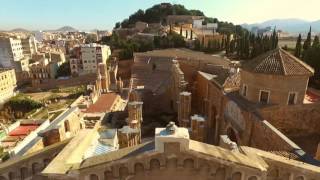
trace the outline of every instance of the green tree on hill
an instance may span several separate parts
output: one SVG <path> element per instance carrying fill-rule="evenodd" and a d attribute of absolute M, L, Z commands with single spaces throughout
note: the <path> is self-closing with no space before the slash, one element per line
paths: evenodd
<path fill-rule="evenodd" d="M 309 49 L 310 49 L 312 43 L 311 34 L 311 27 L 310 27 L 307 37 L 308 38 L 304 41 L 303 48 L 304 51 L 303 52 L 303 58 L 304 60 L 305 53 L 304 52 L 305 52 Z"/>

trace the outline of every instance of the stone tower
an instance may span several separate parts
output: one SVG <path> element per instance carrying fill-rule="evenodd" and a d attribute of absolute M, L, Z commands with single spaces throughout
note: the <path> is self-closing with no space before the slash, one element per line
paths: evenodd
<path fill-rule="evenodd" d="M 180 126 L 183 127 L 190 127 L 190 119 L 189 119 L 191 111 L 191 93 L 189 92 L 182 92 L 179 94 L 178 109 L 178 121 Z"/>

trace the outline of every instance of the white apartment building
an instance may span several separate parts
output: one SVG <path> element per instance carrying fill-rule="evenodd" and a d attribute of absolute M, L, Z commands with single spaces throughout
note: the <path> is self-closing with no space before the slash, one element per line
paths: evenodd
<path fill-rule="evenodd" d="M 11 68 L 15 66 L 15 62 L 18 61 L 22 60 L 24 58 L 22 44 L 20 39 L 18 38 L 4 37 L 0 37 L 0 65 L 5 68 Z"/>
<path fill-rule="evenodd" d="M 92 43 L 93 44 L 89 44 L 81 45 L 81 47 L 80 60 L 82 64 L 82 70 L 79 70 L 79 74 L 86 74 L 95 73 L 97 72 L 97 68 L 99 63 L 104 63 L 105 65 L 108 59 L 111 54 L 111 50 L 109 46 Z"/>
<path fill-rule="evenodd" d="M 30 58 L 33 54 L 37 53 L 37 48 L 35 40 L 35 37 L 31 36 L 28 37 L 24 39 L 21 39 L 22 47 L 24 56 L 29 56 Z"/>

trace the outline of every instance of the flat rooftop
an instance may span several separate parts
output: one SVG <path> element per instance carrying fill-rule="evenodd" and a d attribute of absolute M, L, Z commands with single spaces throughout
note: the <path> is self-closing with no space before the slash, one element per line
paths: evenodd
<path fill-rule="evenodd" d="M 107 94 L 102 94 L 95 103 L 89 106 L 85 112 L 86 113 L 103 113 L 111 111 L 111 109 L 115 102 L 118 96 L 117 94 L 113 93 L 109 93 Z"/>

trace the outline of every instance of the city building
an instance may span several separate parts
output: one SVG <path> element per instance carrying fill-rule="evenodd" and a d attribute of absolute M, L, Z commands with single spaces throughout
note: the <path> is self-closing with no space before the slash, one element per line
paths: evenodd
<path fill-rule="evenodd" d="M 15 90 L 17 86 L 17 82 L 15 73 L 14 69 L 0 69 L 0 104 L 3 105 L 7 100 L 15 95 Z"/>
<path fill-rule="evenodd" d="M 15 62 L 19 61 L 24 58 L 23 50 L 21 40 L 20 38 L 6 37 L 0 37 L 0 65 L 5 68 L 11 68 L 15 67 Z"/>
<path fill-rule="evenodd" d="M 85 44 L 80 46 L 80 52 L 78 57 L 76 56 L 71 58 L 70 61 L 70 67 L 73 75 L 82 75 L 96 73 L 98 68 L 98 64 L 102 63 L 106 64 L 108 60 L 111 53 L 110 47 L 106 45 L 102 45 L 96 44 L 92 43 L 94 44 Z"/>
<path fill-rule="evenodd" d="M 37 48 L 35 37 L 31 36 L 28 37 L 23 39 L 21 39 L 21 43 L 23 51 L 24 56 L 32 57 L 33 54 L 37 53 Z"/>

